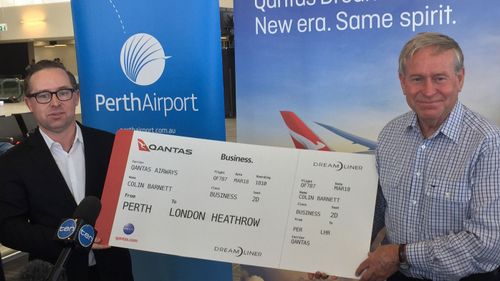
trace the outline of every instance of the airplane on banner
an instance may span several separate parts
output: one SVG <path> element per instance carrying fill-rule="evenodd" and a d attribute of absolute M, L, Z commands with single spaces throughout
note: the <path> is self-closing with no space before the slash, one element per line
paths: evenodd
<path fill-rule="evenodd" d="M 296 148 L 303 149 L 330 151 L 335 151 L 328 147 L 326 143 L 317 136 L 295 113 L 290 111 L 280 111 L 282 118 L 289 129 L 292 140 Z M 354 144 L 358 144 L 367 147 L 369 152 L 373 152 L 377 146 L 376 142 L 350 133 L 339 129 L 332 126 L 317 122 L 314 122 L 317 124 L 332 132 L 337 135 L 350 141 Z"/>

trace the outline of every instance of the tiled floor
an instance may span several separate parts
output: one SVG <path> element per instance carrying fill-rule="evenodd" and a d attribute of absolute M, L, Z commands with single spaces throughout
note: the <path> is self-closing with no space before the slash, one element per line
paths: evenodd
<path fill-rule="evenodd" d="M 19 276 L 21 271 L 28 262 L 28 255 L 24 254 L 25 253 L 20 253 L 16 258 L 12 259 L 7 262 L 4 263 L 4 270 L 6 281 L 23 281 Z"/>

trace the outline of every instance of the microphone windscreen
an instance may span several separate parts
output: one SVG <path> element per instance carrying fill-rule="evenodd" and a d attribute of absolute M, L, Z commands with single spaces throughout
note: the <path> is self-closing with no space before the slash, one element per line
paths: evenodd
<path fill-rule="evenodd" d="M 18 280 L 23 281 L 45 281 L 49 275 L 54 266 L 52 264 L 42 260 L 36 260 L 29 261 L 19 272 Z M 67 280 L 66 276 L 63 272 L 58 280 L 62 281 Z"/>
<path fill-rule="evenodd" d="M 100 200 L 97 197 L 93 196 L 86 196 L 80 203 L 75 210 L 73 217 L 76 219 L 82 219 L 87 223 L 93 226 L 94 226 L 97 218 L 100 212 L 101 206 Z"/>

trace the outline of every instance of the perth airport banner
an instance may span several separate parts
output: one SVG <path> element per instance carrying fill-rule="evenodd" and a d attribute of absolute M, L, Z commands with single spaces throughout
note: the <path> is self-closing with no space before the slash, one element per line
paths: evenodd
<path fill-rule="evenodd" d="M 409 110 L 401 90 L 397 72 L 399 52 L 406 41 L 418 32 L 435 31 L 450 35 L 460 43 L 465 54 L 466 80 L 459 98 L 464 104 L 500 125 L 500 101 L 498 97 L 500 64 L 500 2 L 495 0 L 281 0 L 234 0 L 237 103 L 237 142 L 351 152 L 374 152 L 378 133 L 389 120 Z M 255 267 L 241 266 L 243 280 L 288 281 L 306 280 L 306 274 Z"/>
<path fill-rule="evenodd" d="M 72 1 L 79 75 L 81 85 L 83 120 L 86 124 L 115 132 L 118 128 L 170 134 L 221 139 L 225 139 L 223 94 L 219 15 L 218 2 L 191 0 L 184 1 L 162 0 L 133 1 L 129 0 L 85 1 Z"/>
<path fill-rule="evenodd" d="M 219 1 L 182 0 L 147 0 L 143 1 L 121 0 L 72 0 L 72 7 L 76 44 L 83 119 L 84 124 L 113 132 L 124 129 L 221 140 L 225 140 L 224 113 L 219 15 Z M 231 264 L 137 252 L 132 252 L 135 280 L 207 280 L 220 281 L 231 280 Z"/>

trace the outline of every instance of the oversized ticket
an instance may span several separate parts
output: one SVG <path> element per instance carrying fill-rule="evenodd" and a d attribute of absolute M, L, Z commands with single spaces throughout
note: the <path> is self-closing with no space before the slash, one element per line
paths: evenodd
<path fill-rule="evenodd" d="M 98 220 L 97 229 L 105 242 L 113 246 L 212 260 L 309 272 L 320 270 L 330 274 L 353 278 L 355 269 L 368 256 L 378 179 L 373 155 L 303 150 L 224 142 L 132 131 L 118 131 L 116 138 L 102 200 L 103 208 Z"/>

